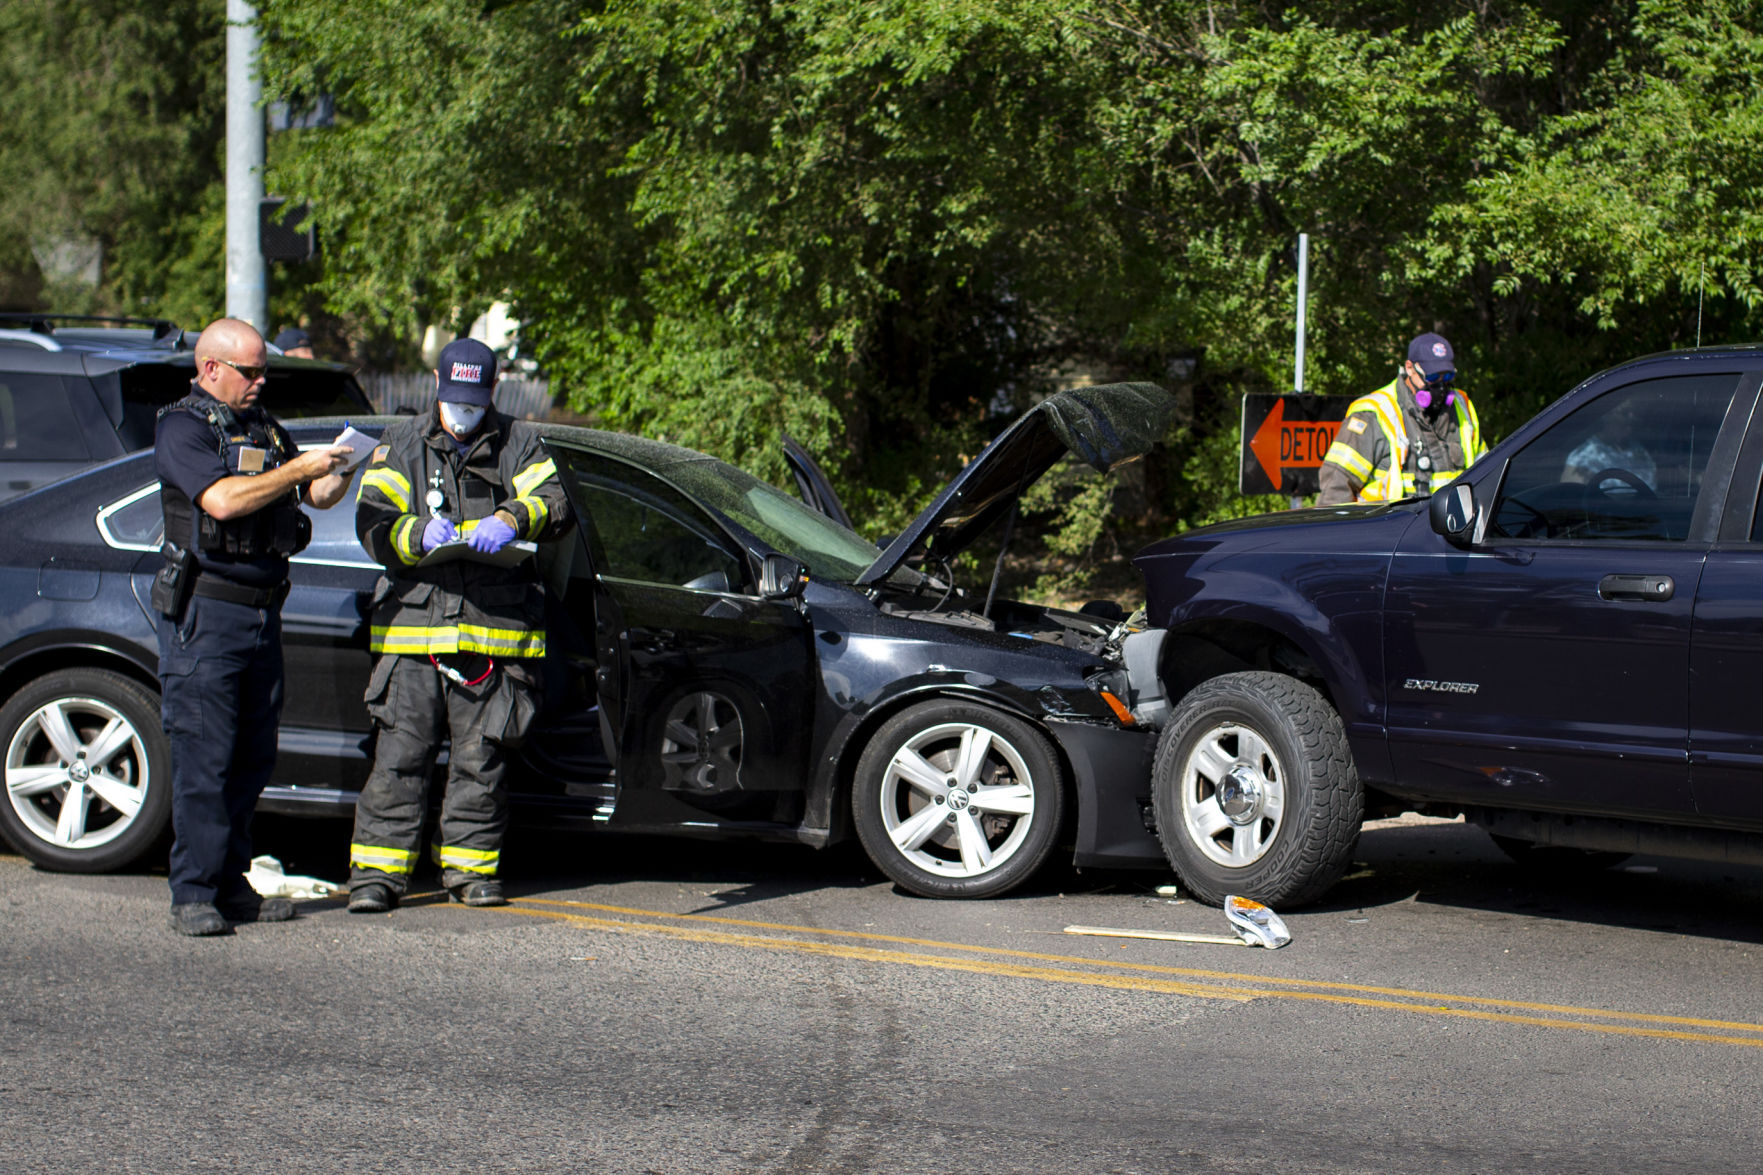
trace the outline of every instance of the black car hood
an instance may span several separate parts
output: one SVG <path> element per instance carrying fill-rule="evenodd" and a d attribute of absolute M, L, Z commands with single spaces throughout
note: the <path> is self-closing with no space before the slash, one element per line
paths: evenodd
<path fill-rule="evenodd" d="M 1019 496 L 1070 451 L 1102 473 L 1143 455 L 1166 434 L 1175 409 L 1175 396 L 1154 384 L 1125 383 L 1076 388 L 1050 396 L 1014 422 L 969 463 L 856 581 L 860 586 L 883 581 L 912 557 L 949 558 L 963 550 L 1004 513 Z"/>

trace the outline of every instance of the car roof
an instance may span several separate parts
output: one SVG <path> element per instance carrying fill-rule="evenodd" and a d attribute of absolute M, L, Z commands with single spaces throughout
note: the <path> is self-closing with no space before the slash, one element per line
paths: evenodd
<path fill-rule="evenodd" d="M 552 422 L 534 421 L 529 423 L 545 437 L 622 459 L 647 469 L 658 471 L 694 462 L 726 464 L 713 456 L 666 442 L 638 436 Z M 285 425 L 296 438 L 308 442 L 329 433 L 333 435 L 349 424 L 364 428 L 382 429 L 395 421 L 410 419 L 409 415 L 377 415 L 364 417 L 357 415 L 345 418 L 340 416 L 300 418 L 286 421 Z"/>

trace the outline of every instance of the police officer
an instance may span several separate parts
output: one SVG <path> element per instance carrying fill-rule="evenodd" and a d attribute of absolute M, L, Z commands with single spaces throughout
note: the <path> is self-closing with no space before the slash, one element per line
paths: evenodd
<path fill-rule="evenodd" d="M 161 482 L 166 563 L 154 585 L 153 602 L 162 615 L 158 628 L 163 725 L 170 741 L 174 840 L 170 856 L 173 928 L 186 935 L 229 934 L 231 922 L 284 921 L 294 913 L 286 899 L 261 900 L 244 879 L 251 857 L 249 820 L 274 764 L 283 685 L 280 613 L 290 557 L 310 539 L 310 521 L 299 508 L 302 500 L 324 509 L 341 499 L 348 480 L 334 472 L 351 452 L 334 446 L 301 454 L 282 427 L 258 403 L 265 385 L 267 353 L 261 334 L 246 322 L 222 318 L 203 330 L 196 347 L 197 374 L 189 395 L 160 412 L 154 463 Z"/>
<path fill-rule="evenodd" d="M 495 354 L 481 342 L 463 338 L 441 352 L 436 406 L 424 415 L 397 420 L 387 428 L 360 483 L 356 528 L 365 549 L 386 568 L 374 595 L 370 648 L 378 655 L 365 697 L 378 733 L 374 765 L 357 804 L 351 855 L 350 912 L 386 912 L 405 891 L 418 853 L 430 773 L 442 738 L 450 738 L 449 768 L 435 853 L 444 887 L 470 907 L 501 905 L 505 900 L 497 874 L 508 811 L 503 782 L 509 754 L 519 747 L 539 706 L 539 663 L 544 654 L 543 597 L 531 554 L 508 557 L 507 545 L 517 540 L 547 541 L 566 534 L 573 522 L 555 468 L 531 425 L 509 419 L 490 406 L 497 373 Z"/>
<path fill-rule="evenodd" d="M 1475 410 L 1467 394 L 1455 385 L 1456 367 L 1451 344 L 1437 333 L 1424 333 L 1410 341 L 1407 360 L 1391 383 L 1353 401 L 1320 470 L 1318 505 L 1386 501 L 1426 494 L 1457 477 L 1486 452 Z"/>

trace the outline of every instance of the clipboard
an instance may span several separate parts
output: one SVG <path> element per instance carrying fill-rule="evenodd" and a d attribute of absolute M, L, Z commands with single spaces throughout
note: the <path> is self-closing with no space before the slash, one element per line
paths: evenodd
<path fill-rule="evenodd" d="M 495 553 L 483 553 L 472 548 L 468 539 L 460 538 L 439 545 L 424 555 L 413 567 L 419 568 L 427 567 L 462 559 L 508 568 L 516 566 L 536 553 L 537 545 L 533 542 L 522 540 L 511 541 Z"/>

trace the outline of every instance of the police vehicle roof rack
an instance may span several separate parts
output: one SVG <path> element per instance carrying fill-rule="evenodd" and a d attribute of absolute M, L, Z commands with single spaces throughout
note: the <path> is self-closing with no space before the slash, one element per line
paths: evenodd
<path fill-rule="evenodd" d="M 143 326 L 152 328 L 152 341 L 157 342 L 170 339 L 174 347 L 181 347 L 183 333 L 175 323 L 165 319 L 107 315 L 81 315 L 39 312 L 0 312 L 0 323 L 24 323 L 27 330 L 38 334 L 54 335 L 54 323 L 69 324 L 111 324 L 125 326 Z"/>

